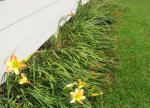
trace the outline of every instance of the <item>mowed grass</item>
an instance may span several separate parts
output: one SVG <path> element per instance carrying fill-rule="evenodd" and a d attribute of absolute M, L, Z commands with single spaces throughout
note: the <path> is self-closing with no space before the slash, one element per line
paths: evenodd
<path fill-rule="evenodd" d="M 119 22 L 115 39 L 116 41 L 117 49 L 121 64 L 119 70 L 115 72 L 116 79 L 116 83 L 114 87 L 110 92 L 110 93 L 105 95 L 105 98 L 103 98 L 104 102 L 104 104 L 102 104 L 102 107 L 107 108 L 150 108 L 150 10 L 150 0 L 119 0 L 117 1 L 120 6 L 122 10 L 118 10 L 116 13 L 121 17 L 121 21 L 119 17 Z"/>
<path fill-rule="evenodd" d="M 112 40 L 113 40 L 110 34 L 113 29 L 113 25 L 115 21 L 111 14 L 114 8 L 115 7 L 109 3 L 112 1 L 98 0 L 92 0 L 85 6 L 79 6 L 77 13 L 73 18 L 62 27 L 60 27 L 57 37 L 53 36 L 37 51 L 27 63 L 28 67 L 20 72 L 22 72 L 26 74 L 28 78 L 31 82 L 31 84 L 19 85 L 18 83 L 19 77 L 13 74 L 7 76 L 7 81 L 1 86 L 0 103 L 0 108 L 100 108 L 102 101 L 98 101 L 103 97 L 102 96 L 96 97 L 91 97 L 91 93 L 98 93 L 102 91 L 106 94 L 105 91 L 112 86 L 114 78 L 113 71 L 115 71 L 115 58 L 113 50 L 114 48 Z M 88 84 L 88 88 L 82 88 L 85 90 L 84 94 L 86 98 L 83 105 L 77 102 L 73 104 L 70 103 L 71 100 L 70 93 L 71 92 L 75 91 L 75 87 L 71 90 L 65 86 L 70 83 L 76 82 L 80 79 Z"/>

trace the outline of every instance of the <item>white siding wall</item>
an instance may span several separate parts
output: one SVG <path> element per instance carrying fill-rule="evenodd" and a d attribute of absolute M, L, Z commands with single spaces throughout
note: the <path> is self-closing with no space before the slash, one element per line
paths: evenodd
<path fill-rule="evenodd" d="M 4 1 L 0 1 L 0 72 L 0 79 L 1 81 L 5 70 L 5 61 L 12 53 L 16 53 L 17 57 L 22 59 L 25 58 L 36 51 L 51 35 L 55 33 L 58 25 L 59 20 L 64 16 L 65 16 L 72 11 L 76 10 L 78 4 L 78 0 L 6 0 Z M 89 0 L 83 0 L 82 3 L 84 4 Z"/>

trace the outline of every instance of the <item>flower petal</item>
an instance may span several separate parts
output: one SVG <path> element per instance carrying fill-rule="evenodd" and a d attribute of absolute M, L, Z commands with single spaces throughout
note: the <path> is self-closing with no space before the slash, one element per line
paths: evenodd
<path fill-rule="evenodd" d="M 77 101 L 81 104 L 83 104 L 82 100 Z"/>
<path fill-rule="evenodd" d="M 28 84 L 26 83 L 30 84 L 31 83 L 27 78 L 24 73 L 21 73 L 21 79 L 19 80 L 19 84 Z"/>
<path fill-rule="evenodd" d="M 78 84 L 76 82 L 68 84 L 65 86 L 68 88 L 74 87 L 72 86 L 76 85 Z"/>
<path fill-rule="evenodd" d="M 75 91 L 75 93 L 78 93 L 79 89 L 76 88 Z"/>
<path fill-rule="evenodd" d="M 21 81 L 20 79 L 19 84 L 21 84 L 22 86 L 23 82 L 22 79 Z"/>
<path fill-rule="evenodd" d="M 19 66 L 21 69 L 27 67 L 27 65 L 23 63 L 20 63 Z"/>
<path fill-rule="evenodd" d="M 14 70 L 10 67 L 6 67 L 6 72 L 8 73 L 10 73 Z"/>
<path fill-rule="evenodd" d="M 82 101 L 83 100 L 87 98 L 84 96 L 81 97 Z"/>
<path fill-rule="evenodd" d="M 20 69 L 16 68 L 15 67 L 14 72 L 16 75 L 19 75 L 19 70 Z"/>
<path fill-rule="evenodd" d="M 17 61 L 17 57 L 15 55 L 11 55 L 10 60 L 13 61 Z"/>
<path fill-rule="evenodd" d="M 75 96 L 75 93 L 74 92 L 70 92 L 70 96 L 73 97 Z"/>
<path fill-rule="evenodd" d="M 80 79 L 78 81 L 78 88 L 80 89 L 84 87 L 85 85 L 86 87 L 86 83 L 84 82 Z"/>
<path fill-rule="evenodd" d="M 75 99 L 72 99 L 70 103 L 75 103 Z"/>

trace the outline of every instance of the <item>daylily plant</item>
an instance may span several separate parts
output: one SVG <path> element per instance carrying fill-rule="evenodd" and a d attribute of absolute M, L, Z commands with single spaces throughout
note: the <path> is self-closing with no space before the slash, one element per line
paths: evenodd
<path fill-rule="evenodd" d="M 21 73 L 21 79 L 19 80 L 19 84 L 23 85 L 21 84 L 27 84 L 31 83 L 27 78 L 25 74 L 23 73 Z"/>
<path fill-rule="evenodd" d="M 19 74 L 19 70 L 25 68 L 26 66 L 26 64 L 25 64 L 14 55 L 13 55 L 7 60 L 6 65 L 6 71 L 7 73 L 14 72 L 17 76 Z"/>
<path fill-rule="evenodd" d="M 91 94 L 92 97 L 99 96 L 103 95 L 104 93 L 102 91 L 98 93 L 95 93 Z"/>
<path fill-rule="evenodd" d="M 72 17 L 76 14 L 72 12 L 71 12 L 66 15 Z"/>
<path fill-rule="evenodd" d="M 80 79 L 79 78 L 78 82 L 71 83 L 66 85 L 67 88 L 70 88 L 75 86 L 76 84 L 79 89 L 80 89 L 86 86 L 87 84 Z"/>
<path fill-rule="evenodd" d="M 72 10 L 66 15 L 71 17 L 75 16 L 76 10 Z"/>
<path fill-rule="evenodd" d="M 72 97 L 71 103 L 75 103 L 77 101 L 82 104 L 83 104 L 83 100 L 87 99 L 86 98 L 83 94 L 84 94 L 84 90 L 82 89 L 75 89 L 75 92 L 70 92 L 71 99 Z"/>
<path fill-rule="evenodd" d="M 76 82 L 68 84 L 65 86 L 68 88 L 74 87 L 72 86 L 76 85 L 78 84 Z"/>
<path fill-rule="evenodd" d="M 74 86 L 76 88 L 74 92 L 70 92 L 71 99 L 72 97 L 71 103 L 75 103 L 76 101 L 82 104 L 83 104 L 83 100 L 87 99 L 86 98 L 86 96 L 84 96 L 84 89 L 83 89 L 84 87 L 86 91 L 85 91 L 87 96 L 96 97 L 96 96 L 100 96 L 104 94 L 102 91 L 98 92 L 94 92 L 92 88 L 92 92 L 90 88 L 89 90 L 90 85 L 89 85 L 85 82 L 80 79 L 79 78 L 78 82 L 71 83 L 66 85 L 67 88 L 71 88 L 72 89 L 73 88 L 74 90 Z"/>
<path fill-rule="evenodd" d="M 85 85 L 86 87 L 86 83 L 84 82 L 80 79 L 78 81 L 78 88 L 80 89 L 84 87 Z"/>

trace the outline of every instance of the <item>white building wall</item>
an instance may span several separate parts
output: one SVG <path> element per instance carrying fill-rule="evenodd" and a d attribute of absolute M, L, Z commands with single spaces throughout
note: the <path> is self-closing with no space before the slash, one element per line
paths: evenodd
<path fill-rule="evenodd" d="M 72 11 L 76 11 L 78 4 L 78 0 L 3 0 L 5 1 L 0 1 L 0 72 L 0 80 L 2 80 L 2 77 L 5 71 L 5 62 L 8 57 L 14 53 L 18 56 L 17 57 L 22 59 L 27 57 L 35 52 L 50 36 L 56 32 L 58 25 L 60 19 L 64 16 L 65 16 Z M 84 4 L 89 0 L 83 0 L 82 3 Z"/>

